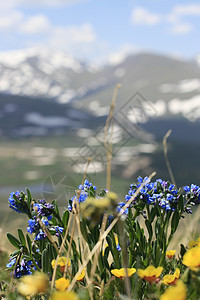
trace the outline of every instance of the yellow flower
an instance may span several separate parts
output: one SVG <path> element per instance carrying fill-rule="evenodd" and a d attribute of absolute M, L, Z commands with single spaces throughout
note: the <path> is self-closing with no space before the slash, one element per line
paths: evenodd
<path fill-rule="evenodd" d="M 170 251 L 166 251 L 166 254 L 167 258 L 171 259 L 175 256 L 176 250 L 168 250 Z"/>
<path fill-rule="evenodd" d="M 115 269 L 111 270 L 111 273 L 115 276 L 119 278 L 123 278 L 127 276 L 126 275 L 125 268 L 120 268 L 122 269 Z M 127 268 L 128 277 L 131 277 L 136 271 L 136 269 L 134 268 Z"/>
<path fill-rule="evenodd" d="M 157 282 L 160 280 L 159 277 L 162 271 L 163 271 L 163 267 L 159 267 L 155 268 L 154 266 L 148 266 L 146 269 L 142 270 L 143 269 L 138 269 L 137 272 L 139 276 L 140 277 L 144 279 L 150 283 Z"/>
<path fill-rule="evenodd" d="M 21 281 L 18 285 L 18 292 L 24 296 L 32 296 L 40 293 L 44 293 L 47 291 L 48 285 L 48 280 L 47 276 L 43 273 L 39 272 L 36 272 L 32 275 L 27 275 L 23 277 L 22 277 Z"/>
<path fill-rule="evenodd" d="M 188 266 L 189 268 L 195 271 L 199 269 L 200 267 L 200 247 L 198 246 L 196 246 L 190 249 L 185 253 L 183 257 L 183 261 L 182 261 L 184 265 Z"/>
<path fill-rule="evenodd" d="M 186 300 L 187 294 L 186 287 L 182 281 L 180 280 L 178 280 L 175 286 L 167 288 L 165 292 L 161 295 L 160 300 Z"/>
<path fill-rule="evenodd" d="M 83 280 L 85 276 L 85 268 L 77 278 L 77 281 L 83 281 Z"/>
<path fill-rule="evenodd" d="M 169 274 L 171 275 L 165 275 L 163 278 L 162 283 L 164 283 L 166 285 L 175 285 L 175 284 L 180 276 L 180 269 L 178 268 L 177 267 L 173 275 Z"/>
<path fill-rule="evenodd" d="M 189 248 L 193 248 L 192 247 L 196 246 L 196 241 L 192 240 L 188 243 Z"/>
<path fill-rule="evenodd" d="M 195 246 L 200 246 L 200 238 L 199 238 L 195 241 L 193 240 L 188 243 L 189 248 L 191 248 Z"/>
<path fill-rule="evenodd" d="M 70 259 L 65 257 L 60 257 L 59 256 L 57 265 L 60 266 L 61 272 L 64 272 L 65 267 L 67 264 L 67 267 L 70 267 L 71 263 Z M 56 262 L 55 258 L 53 261 L 52 259 L 51 266 L 52 264 L 52 268 L 55 268 Z"/>
<path fill-rule="evenodd" d="M 79 300 L 78 296 L 73 292 L 67 292 L 58 291 L 54 292 L 51 296 L 49 300 Z"/>
<path fill-rule="evenodd" d="M 55 285 L 56 289 L 60 291 L 64 291 L 69 287 L 70 283 L 69 279 L 66 279 L 62 277 L 55 281 Z"/>

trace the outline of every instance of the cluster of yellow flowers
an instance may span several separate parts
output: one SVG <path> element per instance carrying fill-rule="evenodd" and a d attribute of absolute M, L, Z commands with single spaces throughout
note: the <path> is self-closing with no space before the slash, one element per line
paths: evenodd
<path fill-rule="evenodd" d="M 164 284 L 171 287 L 166 289 L 166 291 L 161 295 L 160 300 L 186 300 L 187 294 L 187 290 L 185 284 L 180 279 L 180 269 L 176 267 L 174 274 L 165 275 L 161 281 Z M 200 239 L 198 239 L 195 243 L 196 246 L 194 246 L 191 248 L 184 254 L 182 263 L 186 266 L 190 268 L 191 270 L 195 271 L 199 270 L 200 266 Z M 138 276 L 151 284 L 154 283 L 158 283 L 160 280 L 160 276 L 163 270 L 163 267 L 159 267 L 155 268 L 154 266 L 148 266 L 145 270 L 139 269 L 137 271 Z M 123 268 L 121 269 L 115 269 L 110 272 L 114 275 L 119 278 L 123 278 L 127 276 L 129 277 L 133 275 L 137 270 L 134 268 L 127 269 L 127 271 Z M 166 256 L 170 259 L 174 258 L 176 250 L 171 250 L 166 252 Z M 199 243 L 197 246 L 196 243 Z"/>
<path fill-rule="evenodd" d="M 186 298 L 186 287 L 182 281 L 178 280 L 180 276 L 180 269 L 179 271 L 178 267 L 173 275 L 166 275 L 164 276 L 162 281 L 161 282 L 167 285 L 173 285 L 173 287 L 167 289 L 163 295 L 161 295 L 160 300 L 185 300 Z M 145 269 L 138 269 L 137 272 L 138 276 L 151 284 L 154 283 L 158 283 L 160 280 L 160 276 L 163 270 L 163 267 L 159 267 L 155 268 L 154 266 L 149 266 Z M 122 279 L 123 278 L 127 276 L 130 277 L 136 272 L 136 268 L 127 268 L 127 273 L 124 267 L 120 269 L 115 269 L 111 271 L 112 274 L 117 277 Z"/>
<path fill-rule="evenodd" d="M 161 280 L 160 276 L 164 268 L 160 266 L 156 268 L 151 265 L 144 269 L 127 268 L 115 269 L 111 270 L 111 273 L 116 277 L 122 279 L 126 277 L 126 276 L 130 277 L 137 272 L 138 276 L 146 281 L 151 284 L 160 282 L 166 285 L 172 287 L 167 288 L 165 292 L 161 295 L 160 300 L 186 300 L 187 290 L 185 285 L 180 278 L 180 269 L 176 268 L 175 273 L 166 275 Z M 18 286 L 19 293 L 27 297 L 31 297 L 37 294 L 47 293 L 49 284 L 47 276 L 44 273 L 36 272 L 32 275 L 24 276 Z M 196 241 L 191 241 L 188 246 L 190 247 L 184 255 L 182 263 L 193 271 L 198 271 L 200 268 L 200 238 Z M 70 280 L 66 278 L 62 277 L 55 281 L 55 287 L 56 289 L 51 296 L 49 300 L 78 300 L 78 296 L 73 292 L 68 292 L 67 290 L 70 284 Z M 50 263 L 54 269 L 57 264 L 62 272 L 64 272 L 65 267 L 70 267 L 71 261 L 65 257 L 59 257 L 58 261 L 54 260 Z M 176 251 L 174 250 L 170 250 L 166 252 L 167 259 L 173 259 L 175 255 Z M 83 270 L 81 274 L 77 277 L 77 281 L 83 281 L 85 276 L 85 270 Z"/>
<path fill-rule="evenodd" d="M 150 265 L 145 269 L 138 269 L 137 272 L 138 276 L 143 279 L 150 283 L 150 284 L 159 282 L 160 280 L 160 276 L 163 270 L 163 267 L 159 267 L 155 268 L 155 267 Z M 124 269 L 126 268 L 122 268 L 120 269 L 115 269 L 111 270 L 111 273 L 115 276 L 122 279 L 123 278 L 127 276 L 130 277 L 136 272 L 136 269 L 134 268 L 130 268 Z M 178 267 L 173 275 L 166 275 L 164 276 L 162 281 L 161 282 L 167 285 L 174 285 L 180 276 L 180 269 L 179 271 Z"/>

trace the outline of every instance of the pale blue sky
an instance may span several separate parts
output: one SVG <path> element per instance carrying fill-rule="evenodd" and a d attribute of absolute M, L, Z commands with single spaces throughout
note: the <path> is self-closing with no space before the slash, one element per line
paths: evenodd
<path fill-rule="evenodd" d="M 91 0 L 3 0 L 0 3 L 0 51 L 4 51 L 36 47 L 47 47 L 55 49 L 63 49 L 77 57 L 92 60 L 100 61 L 110 60 L 114 61 L 132 51 L 148 51 L 182 56 L 187 58 L 191 58 L 200 53 L 200 1 L 172 0 Z"/>

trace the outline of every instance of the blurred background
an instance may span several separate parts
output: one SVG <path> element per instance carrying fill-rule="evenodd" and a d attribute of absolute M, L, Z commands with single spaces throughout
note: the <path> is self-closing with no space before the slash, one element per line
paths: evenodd
<path fill-rule="evenodd" d="M 112 173 L 112 189 L 124 198 L 130 183 L 135 182 L 137 175 L 146 176 L 153 171 L 157 172 L 156 178 L 170 179 L 164 158 L 162 141 L 169 128 L 173 131 L 168 139 L 168 155 L 177 185 L 181 186 L 193 183 L 200 184 L 199 160 L 200 138 L 200 1 L 156 0 L 127 0 L 123 1 L 109 0 L 9 0 L 0 2 L 0 202 L 1 232 L 8 222 L 12 226 L 21 220 L 19 216 L 9 211 L 7 201 L 10 191 L 23 190 L 28 187 L 36 198 L 58 199 L 63 207 L 67 206 L 66 198 L 70 198 L 74 193 L 75 188 L 81 183 L 88 156 L 93 157 L 88 172 L 89 179 L 99 187 L 106 187 L 106 169 L 105 148 L 103 142 L 103 128 L 108 115 L 114 88 L 118 83 L 122 85 L 117 94 L 114 121 Z"/>

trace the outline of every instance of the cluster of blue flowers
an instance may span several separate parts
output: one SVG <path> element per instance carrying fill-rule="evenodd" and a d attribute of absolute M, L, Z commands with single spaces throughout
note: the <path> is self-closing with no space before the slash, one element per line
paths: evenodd
<path fill-rule="evenodd" d="M 91 187 L 94 193 L 93 195 L 95 198 L 99 198 L 103 197 L 107 192 L 108 194 L 108 190 L 104 189 L 102 195 L 96 195 L 97 187 L 92 185 L 92 183 L 88 182 L 90 181 L 86 179 L 83 185 L 79 185 L 78 188 L 80 192 L 80 193 L 78 197 L 79 203 L 83 203 L 90 195 Z M 116 212 L 118 213 L 122 211 L 124 212 L 122 213 L 128 215 L 128 208 L 125 209 L 125 211 L 123 211 L 123 205 L 124 207 L 126 203 L 123 202 L 119 202 L 116 208 Z M 71 213 L 73 205 L 75 208 L 76 206 L 77 196 L 73 196 L 70 200 L 69 202 L 68 209 Z M 108 220 L 110 223 L 113 218 L 113 215 L 109 215 L 108 218 Z"/>
<path fill-rule="evenodd" d="M 79 185 L 78 188 L 80 192 L 78 196 L 76 196 L 78 195 L 72 197 L 68 205 L 68 209 L 71 213 L 73 205 L 78 201 L 80 203 L 84 202 L 88 197 L 89 195 L 89 191 L 92 186 L 94 192 L 95 191 L 97 190 L 97 187 L 92 185 L 93 184 L 89 182 L 89 180 L 85 179 L 87 180 L 85 180 L 83 185 Z M 77 198 L 78 197 L 78 200 Z"/>
<path fill-rule="evenodd" d="M 45 199 L 43 199 L 39 201 L 40 202 L 33 205 L 33 218 L 28 220 L 28 225 L 27 230 L 30 234 L 35 233 L 35 240 L 37 241 L 42 240 L 46 238 L 46 234 L 41 228 L 38 222 L 38 217 L 42 217 L 41 220 L 43 223 L 53 235 L 59 236 L 63 232 L 64 228 L 59 226 L 53 226 L 51 222 L 52 218 L 52 214 L 54 211 L 54 207 L 51 203 L 47 203 Z M 34 216 L 35 212 L 37 212 L 37 215 L 35 215 Z"/>
<path fill-rule="evenodd" d="M 62 233 L 64 229 L 62 226 L 62 222 L 59 215 L 56 210 L 53 204 L 47 203 L 45 199 L 37 201 L 31 198 L 31 195 L 26 195 L 25 193 L 17 191 L 10 194 L 9 200 L 9 204 L 10 208 L 19 213 L 23 213 L 27 214 L 29 218 L 28 223 L 27 232 L 35 235 L 35 241 L 31 245 L 30 251 L 36 254 L 33 256 L 34 261 L 28 259 L 27 248 L 23 245 L 20 246 L 20 249 L 13 253 L 7 265 L 7 268 L 12 271 L 12 275 L 16 278 L 19 278 L 24 275 L 29 275 L 36 269 L 35 265 L 36 263 L 40 269 L 41 267 L 41 255 L 40 251 L 43 252 L 40 248 L 41 243 L 37 243 L 37 241 L 44 240 L 47 236 L 43 229 L 41 225 L 40 221 L 44 224 L 52 236 L 53 235 L 59 237 Z M 55 222 L 57 217 L 59 219 L 59 223 Z M 20 241 L 22 237 L 19 236 Z"/>
<path fill-rule="evenodd" d="M 197 185 L 191 184 L 191 186 L 186 186 L 183 188 L 186 193 L 185 198 L 186 196 L 186 200 L 188 200 L 192 202 L 192 204 L 196 205 L 200 204 L 200 187 Z"/>
<path fill-rule="evenodd" d="M 46 234 L 44 233 L 40 227 L 40 226 L 36 217 L 35 215 L 33 218 L 34 219 L 29 219 L 28 222 L 27 232 L 31 233 L 29 234 L 35 233 L 35 238 L 36 242 L 38 240 L 42 240 L 46 238 Z M 42 221 L 45 225 L 46 227 L 49 224 L 48 221 L 44 220 Z"/>
<path fill-rule="evenodd" d="M 14 192 L 10 193 L 10 197 L 8 198 L 9 202 L 9 207 L 15 211 L 19 213 L 28 213 L 28 209 L 25 199 L 26 201 L 26 194 L 25 194 L 22 192 L 16 191 L 18 192 Z"/>
<path fill-rule="evenodd" d="M 46 238 L 46 234 L 39 225 L 38 218 L 40 218 L 44 225 L 48 228 L 51 233 L 52 234 L 58 236 L 63 232 L 64 228 L 59 226 L 53 226 L 53 225 L 50 221 L 52 220 L 52 216 L 55 211 L 54 205 L 47 203 L 45 199 L 40 200 L 32 205 L 31 206 L 30 211 L 27 204 L 27 196 L 25 193 L 17 191 L 18 192 L 13 192 L 10 194 L 9 201 L 9 207 L 11 208 L 15 211 L 19 213 L 24 213 L 28 214 L 29 217 L 27 231 L 31 234 L 35 233 L 35 240 L 37 241 L 42 240 Z"/>
<path fill-rule="evenodd" d="M 161 207 L 165 211 L 175 211 L 177 208 L 179 202 L 179 198 L 181 194 L 181 189 L 177 190 L 174 185 L 169 182 L 158 179 L 152 183 L 148 177 L 143 178 L 139 176 L 135 185 L 131 183 L 128 193 L 125 197 L 125 201 L 129 201 L 136 191 L 141 185 L 144 181 L 145 183 L 139 194 L 133 200 L 131 205 L 134 207 L 140 202 L 150 205 L 157 205 Z M 191 183 L 191 186 L 186 186 L 182 189 L 187 193 L 182 197 L 185 197 L 187 204 L 185 207 L 185 211 L 188 213 L 192 213 L 192 212 L 189 206 L 192 205 L 198 205 L 200 202 L 200 187 Z"/>
<path fill-rule="evenodd" d="M 41 199 L 43 200 L 39 200 L 39 203 L 35 203 L 33 207 L 37 212 L 39 216 L 44 216 L 46 217 L 51 216 L 54 210 L 54 206 L 52 204 L 48 203 L 47 203 L 45 199 Z"/>
<path fill-rule="evenodd" d="M 127 201 L 133 196 L 136 191 L 141 185 L 144 181 L 146 183 L 145 184 L 138 195 L 136 197 L 132 202 L 133 207 L 134 206 L 136 205 L 140 202 L 142 202 L 149 205 L 154 205 L 156 204 L 160 206 L 163 210 L 168 211 L 173 211 L 177 208 L 179 195 L 179 191 L 175 188 L 175 185 L 171 184 L 168 182 L 161 180 L 163 179 L 158 179 L 154 182 L 151 182 L 149 178 L 145 176 L 144 180 L 140 175 L 137 179 L 137 181 L 136 185 L 132 184 L 131 183 L 130 188 L 128 193 L 125 197 L 126 202 Z"/>
<path fill-rule="evenodd" d="M 13 275 L 15 278 L 19 278 L 24 275 L 30 275 L 32 274 L 32 270 L 36 270 L 35 269 L 31 260 L 27 261 L 25 258 L 21 259 L 21 262 L 17 262 L 17 265 L 16 263 L 16 259 L 15 257 L 10 259 L 8 264 L 5 266 L 9 269 L 13 269 Z"/>

